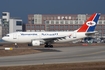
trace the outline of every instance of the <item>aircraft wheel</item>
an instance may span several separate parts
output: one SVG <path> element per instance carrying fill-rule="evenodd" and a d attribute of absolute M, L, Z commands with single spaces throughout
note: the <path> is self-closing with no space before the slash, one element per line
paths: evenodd
<path fill-rule="evenodd" d="M 50 45 L 50 48 L 53 48 L 53 45 Z"/>
<path fill-rule="evenodd" d="M 53 48 L 53 45 L 46 45 L 43 47 L 48 48 Z"/>
<path fill-rule="evenodd" d="M 49 46 L 47 45 L 43 46 L 46 48 Z"/>

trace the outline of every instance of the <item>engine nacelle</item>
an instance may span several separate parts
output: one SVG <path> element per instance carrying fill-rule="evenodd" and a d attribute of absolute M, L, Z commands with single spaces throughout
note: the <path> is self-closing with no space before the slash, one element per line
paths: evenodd
<path fill-rule="evenodd" d="M 32 46 L 40 46 L 40 41 L 38 40 L 33 40 L 32 42 Z"/>

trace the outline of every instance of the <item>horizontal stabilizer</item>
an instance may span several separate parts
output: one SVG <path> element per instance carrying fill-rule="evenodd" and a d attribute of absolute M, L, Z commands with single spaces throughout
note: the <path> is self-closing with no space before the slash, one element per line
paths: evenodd
<path fill-rule="evenodd" d="M 99 32 L 95 31 L 93 32 L 89 32 L 85 33 L 85 35 L 90 36 L 95 34 Z"/>

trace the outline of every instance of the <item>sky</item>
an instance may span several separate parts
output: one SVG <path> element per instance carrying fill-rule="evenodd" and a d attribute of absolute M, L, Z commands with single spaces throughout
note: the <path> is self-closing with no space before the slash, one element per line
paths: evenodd
<path fill-rule="evenodd" d="M 4 12 L 10 12 L 11 17 L 18 17 L 22 18 L 24 23 L 27 23 L 27 19 L 29 14 L 91 14 L 96 12 L 100 13 L 105 14 L 105 0 L 0 0 L 0 14 L 1 12 L 0 17 L 3 11 Z"/>

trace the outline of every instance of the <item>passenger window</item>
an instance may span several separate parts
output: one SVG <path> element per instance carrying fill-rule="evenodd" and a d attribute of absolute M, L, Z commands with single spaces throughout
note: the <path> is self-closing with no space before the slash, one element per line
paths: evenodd
<path fill-rule="evenodd" d="M 9 35 L 6 35 L 6 37 L 9 37 Z"/>

